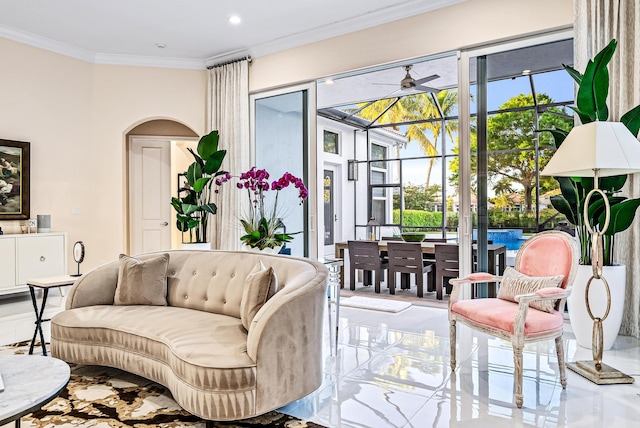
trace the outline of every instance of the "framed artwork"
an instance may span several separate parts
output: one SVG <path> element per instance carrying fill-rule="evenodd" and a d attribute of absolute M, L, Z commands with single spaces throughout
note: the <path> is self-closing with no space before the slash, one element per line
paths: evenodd
<path fill-rule="evenodd" d="M 30 143 L 0 139 L 0 221 L 5 220 L 25 220 L 30 218 Z"/>

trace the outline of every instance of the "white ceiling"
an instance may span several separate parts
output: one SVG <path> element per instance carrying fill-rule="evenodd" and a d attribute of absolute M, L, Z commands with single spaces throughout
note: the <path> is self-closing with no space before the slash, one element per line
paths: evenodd
<path fill-rule="evenodd" d="M 95 63 L 125 64 L 193 68 L 198 68 L 247 55 L 256 57 L 363 29 L 448 6 L 466 0 L 234 0 L 0 0 L 0 36 Z M 243 21 L 238 25 L 229 24 L 228 17 L 237 14 Z M 156 44 L 164 44 L 165 48 L 158 48 Z"/>

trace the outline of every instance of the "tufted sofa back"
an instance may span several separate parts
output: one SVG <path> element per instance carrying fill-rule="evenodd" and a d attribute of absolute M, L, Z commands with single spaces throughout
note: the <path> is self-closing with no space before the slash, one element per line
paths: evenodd
<path fill-rule="evenodd" d="M 168 251 L 170 258 L 167 274 L 168 280 L 167 301 L 168 305 L 193 309 L 232 316 L 240 318 L 240 307 L 244 285 L 248 275 L 261 260 L 266 268 L 273 267 L 277 280 L 279 293 L 287 294 L 313 281 L 319 275 L 326 275 L 326 268 L 321 264 L 312 260 L 285 256 L 277 256 L 246 252 L 218 251 Z M 73 287 L 67 300 L 67 309 L 91 305 L 112 304 L 117 282 L 119 263 L 116 261 L 99 267 L 84 275 L 77 281 L 100 281 L 100 287 Z M 142 254 L 135 257 L 143 260 L 165 252 Z M 92 293 L 82 293 L 83 289 L 93 289 Z"/>

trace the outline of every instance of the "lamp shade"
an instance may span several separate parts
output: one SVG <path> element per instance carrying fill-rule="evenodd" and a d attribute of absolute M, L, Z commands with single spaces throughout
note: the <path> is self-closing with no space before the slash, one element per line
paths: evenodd
<path fill-rule="evenodd" d="M 598 169 L 598 175 L 602 177 L 640 172 L 640 142 L 621 122 L 609 122 L 597 121 L 573 128 L 540 174 L 547 176 L 584 177 L 594 177 L 594 170 Z"/>

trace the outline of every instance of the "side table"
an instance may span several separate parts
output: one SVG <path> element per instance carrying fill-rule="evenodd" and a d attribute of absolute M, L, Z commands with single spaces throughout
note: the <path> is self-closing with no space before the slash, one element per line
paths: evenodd
<path fill-rule="evenodd" d="M 79 278 L 68 275 L 64 275 L 62 276 L 49 277 L 32 279 L 27 280 L 27 284 L 29 287 L 30 294 L 36 317 L 35 325 L 36 325 L 32 340 L 30 345 L 29 354 L 33 354 L 33 351 L 36 339 L 39 333 L 44 357 L 47 356 L 46 344 L 42 327 L 42 323 L 51 320 L 49 319 L 43 319 L 43 317 L 47 300 L 49 289 L 53 287 L 63 287 L 73 285 L 75 280 Z M 35 288 L 43 289 L 43 298 L 40 308 L 38 308 L 37 301 L 35 294 Z"/>
<path fill-rule="evenodd" d="M 319 259 L 327 268 L 329 272 L 328 283 L 328 311 L 330 331 L 334 331 L 331 320 L 331 305 L 332 299 L 336 309 L 335 322 L 335 340 L 330 340 L 330 345 L 331 355 L 337 355 L 337 351 L 339 336 L 339 320 L 340 298 L 340 272 L 344 262 L 344 260 L 340 258 L 326 258 L 322 259 Z"/>

